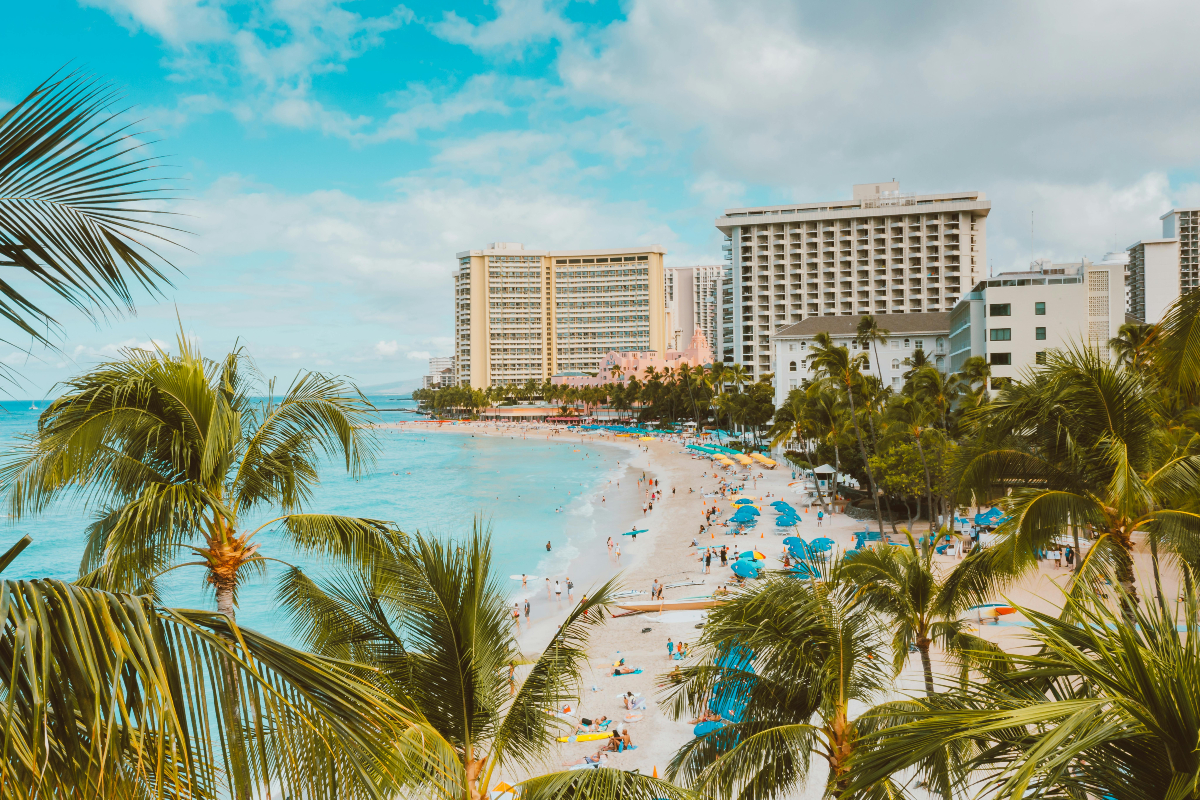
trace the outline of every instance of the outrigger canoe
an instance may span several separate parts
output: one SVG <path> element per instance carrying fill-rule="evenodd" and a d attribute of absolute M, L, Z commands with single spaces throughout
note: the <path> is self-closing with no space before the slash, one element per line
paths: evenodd
<path fill-rule="evenodd" d="M 628 611 L 641 611 L 645 612 L 658 611 L 687 610 L 700 610 L 713 608 L 727 602 L 726 598 L 698 597 L 667 600 L 652 600 L 614 603 L 617 607 Z"/>

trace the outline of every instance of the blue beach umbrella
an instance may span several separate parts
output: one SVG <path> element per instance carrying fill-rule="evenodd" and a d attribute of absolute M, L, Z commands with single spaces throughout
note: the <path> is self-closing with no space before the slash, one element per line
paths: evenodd
<path fill-rule="evenodd" d="M 799 519 L 795 517 L 782 517 L 777 518 L 775 524 L 778 527 L 794 527 L 800 523 Z"/>
<path fill-rule="evenodd" d="M 696 725 L 693 730 L 695 736 L 700 737 L 712 732 L 722 727 L 724 723 L 712 721 L 705 721 Z"/>
<path fill-rule="evenodd" d="M 789 536 L 782 539 L 783 544 L 790 547 L 791 546 L 799 544 L 800 545 L 805 545 L 806 543 L 803 539 L 797 536 Z"/>
<path fill-rule="evenodd" d="M 739 559 L 732 564 L 731 568 L 734 573 L 741 577 L 748 578 L 756 578 L 758 574 L 758 570 L 753 561 Z"/>
<path fill-rule="evenodd" d="M 740 505 L 753 504 L 753 500 L 746 498 L 740 498 L 732 502 L 735 505 Z"/>

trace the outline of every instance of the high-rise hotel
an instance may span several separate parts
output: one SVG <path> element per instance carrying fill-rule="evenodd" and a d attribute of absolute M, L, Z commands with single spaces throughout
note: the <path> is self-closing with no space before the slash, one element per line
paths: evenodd
<path fill-rule="evenodd" d="M 854 185 L 850 200 L 729 209 L 715 224 L 725 234 L 730 268 L 722 287 L 720 346 L 724 362 L 742 364 L 756 378 L 771 371 L 771 336 L 783 328 L 813 316 L 947 312 L 986 274 L 986 221 L 991 205 L 979 191 L 919 195 L 900 192 L 897 182 Z"/>
<path fill-rule="evenodd" d="M 477 388 L 545 380 L 559 372 L 595 372 L 608 351 L 663 351 L 666 346 L 663 257 L 666 251 L 662 246 L 571 251 L 528 250 L 520 243 L 495 242 L 484 249 L 457 253 L 458 267 L 454 273 L 455 307 L 455 351 L 458 382 Z"/>

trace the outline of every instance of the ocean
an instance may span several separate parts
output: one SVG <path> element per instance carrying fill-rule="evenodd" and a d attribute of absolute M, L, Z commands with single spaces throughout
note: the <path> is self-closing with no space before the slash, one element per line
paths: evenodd
<path fill-rule="evenodd" d="M 625 450 L 607 445 L 587 445 L 536 436 L 474 436 L 468 433 L 434 433 L 380 428 L 380 451 L 374 471 L 356 481 L 333 463 L 325 466 L 309 510 L 390 520 L 406 531 L 445 537 L 466 536 L 477 519 L 492 529 L 494 571 L 514 601 L 530 597 L 536 619 L 546 610 L 544 582 L 525 591 L 509 575 L 566 576 L 570 565 L 578 593 L 604 574 L 593 557 L 579 559 L 579 555 L 606 553 L 605 540 L 628 528 L 641 511 L 628 490 L 619 498 L 608 485 L 624 474 Z M 64 499 L 37 516 L 9 520 L 0 530 L 0 551 L 28 533 L 34 542 L 2 575 L 5 579 L 76 578 L 84 547 L 83 531 L 91 515 L 78 500 Z M 295 641 L 285 616 L 274 602 L 274 580 L 284 567 L 269 563 L 267 578 L 252 578 L 240 589 L 238 623 L 286 641 Z M 178 607 L 216 609 L 200 567 L 186 567 L 169 573 L 163 580 L 165 605 Z M 28 401 L 0 403 L 0 452 L 7 450 L 19 435 L 34 430 L 39 412 Z M 299 565 L 315 576 L 327 575 L 327 566 L 298 554 L 268 528 L 255 537 L 262 542 L 260 554 Z M 413 402 L 371 397 L 380 411 L 381 422 L 418 421 Z M 276 515 L 262 514 L 241 520 L 242 531 L 254 528 Z"/>

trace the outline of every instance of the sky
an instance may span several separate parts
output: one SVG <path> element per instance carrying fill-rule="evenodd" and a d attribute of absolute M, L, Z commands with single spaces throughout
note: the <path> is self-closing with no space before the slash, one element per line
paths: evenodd
<path fill-rule="evenodd" d="M 0 75 L 0 109 L 9 107 L 62 66 L 83 68 L 116 83 L 153 152 L 173 167 L 185 246 L 168 250 L 173 286 L 137 297 L 137 314 L 95 321 L 61 308 L 55 350 L 0 346 L 0 362 L 17 371 L 13 397 L 46 397 L 57 383 L 132 346 L 171 345 L 181 328 L 211 357 L 244 345 L 264 372 L 285 384 L 305 369 L 345 375 L 367 388 L 410 387 L 426 371 L 426 358 L 452 352 L 452 274 L 455 253 L 501 240 L 564 249 L 663 244 L 668 266 L 723 263 L 714 219 L 729 207 L 848 198 L 853 183 L 897 179 L 905 192 L 984 191 L 993 204 L 987 235 L 991 271 L 1025 267 L 1033 258 L 1090 259 L 1162 233 L 1158 217 L 1172 207 L 1199 205 L 1200 6 L 1186 2 L 825 3 L 687 0 L 494 0 L 474 3 L 347 0 L 41 0 L 8 6 L 5 68 Z"/>

